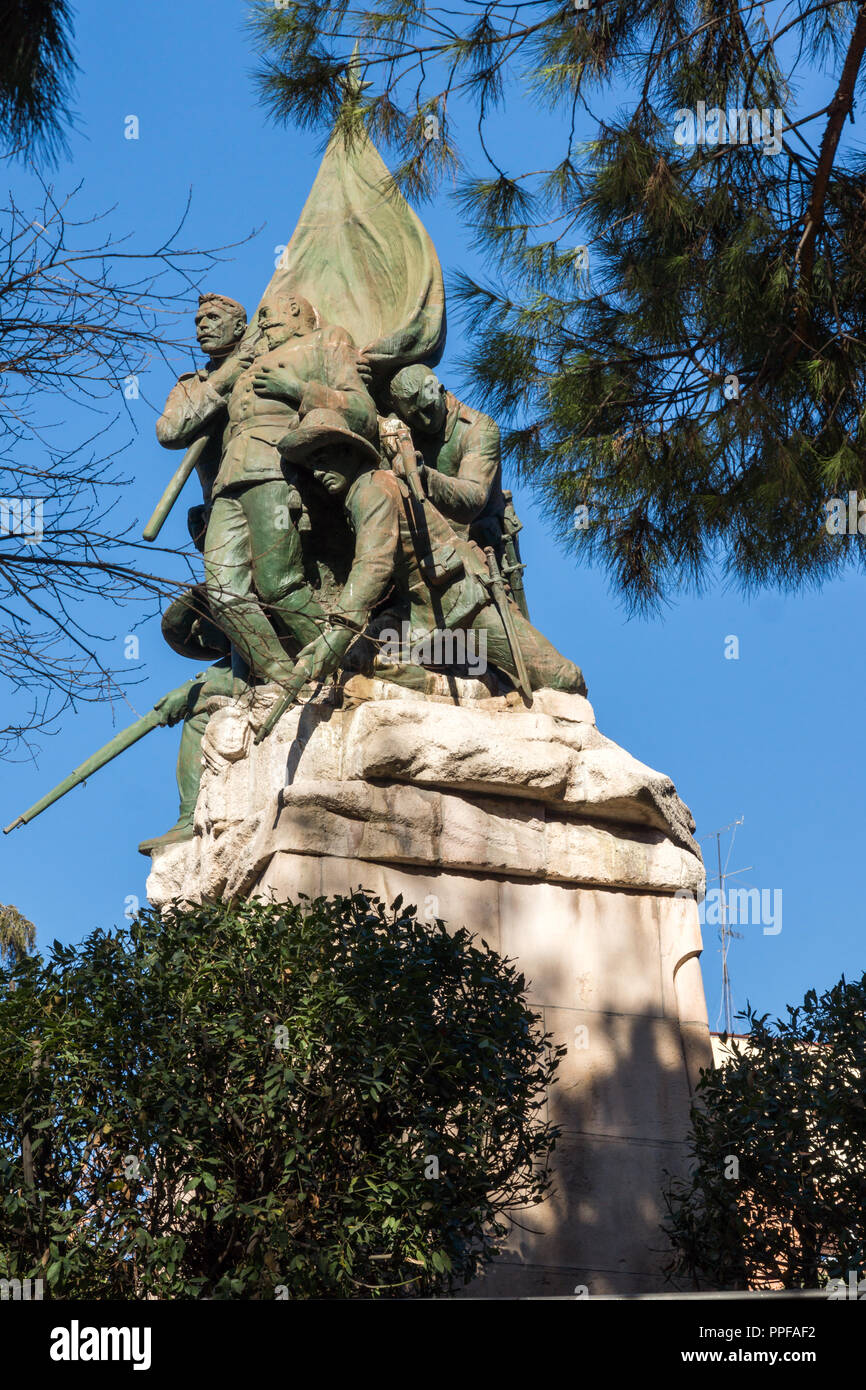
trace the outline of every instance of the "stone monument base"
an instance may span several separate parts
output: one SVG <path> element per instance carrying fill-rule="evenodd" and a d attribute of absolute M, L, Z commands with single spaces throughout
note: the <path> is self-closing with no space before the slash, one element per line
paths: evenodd
<path fill-rule="evenodd" d="M 538 691 L 528 711 L 516 696 L 496 696 L 481 682 L 441 679 L 433 694 L 408 691 L 384 681 L 355 677 L 287 713 L 264 743 L 252 742 L 270 707 L 269 700 L 214 700 L 203 744 L 203 774 L 192 841 L 156 849 L 147 891 L 152 904 L 252 895 L 284 900 L 368 889 L 389 904 L 399 893 L 423 914 L 477 932 L 497 951 L 518 961 L 546 1030 L 568 1049 L 548 1099 L 548 1117 L 563 1129 L 553 1160 L 555 1184 L 548 1202 L 519 1214 L 501 1259 L 467 1292 L 481 1297 L 649 1292 L 664 1287 L 663 1189 L 667 1174 L 683 1171 L 689 1103 L 701 1068 L 713 1065 L 699 961 L 702 943 L 694 897 L 705 881 L 691 817 L 669 780 L 638 762 L 598 732 L 590 704 L 580 696 Z"/>

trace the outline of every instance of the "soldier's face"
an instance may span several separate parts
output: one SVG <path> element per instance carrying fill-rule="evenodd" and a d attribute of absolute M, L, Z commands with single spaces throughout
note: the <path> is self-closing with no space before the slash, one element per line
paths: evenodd
<path fill-rule="evenodd" d="M 287 321 L 286 315 L 276 306 L 265 305 L 259 312 L 258 322 L 270 349 L 276 348 L 286 342 L 294 334 L 294 322 L 290 325 Z"/>
<path fill-rule="evenodd" d="M 444 425 L 447 414 L 447 408 L 445 400 L 445 388 L 431 372 L 424 380 L 412 401 L 407 403 L 405 410 L 406 422 L 426 435 L 436 433 Z"/>
<path fill-rule="evenodd" d="M 195 319 L 197 340 L 202 351 L 210 355 L 217 355 L 234 345 L 241 335 L 242 329 L 235 314 L 225 307 L 211 304 L 206 304 L 199 309 Z"/>
<path fill-rule="evenodd" d="M 315 480 L 332 496 L 337 497 L 343 495 L 349 487 L 354 471 L 351 467 L 329 459 L 324 453 L 319 461 L 314 461 L 310 469 Z"/>

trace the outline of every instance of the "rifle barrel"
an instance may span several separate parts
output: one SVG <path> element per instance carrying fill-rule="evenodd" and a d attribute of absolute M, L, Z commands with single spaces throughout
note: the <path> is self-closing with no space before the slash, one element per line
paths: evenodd
<path fill-rule="evenodd" d="M 143 532 L 143 538 L 151 542 L 156 539 L 166 519 L 209 440 L 209 434 L 204 434 L 195 439 L 186 451 L 181 462 L 170 480 L 155 510 Z"/>
<path fill-rule="evenodd" d="M 29 822 L 49 806 L 144 736 L 160 724 L 160 717 L 152 711 L 129 728 L 123 731 L 75 769 L 60 783 L 4 829 L 6 835 L 18 826 Z"/>
<path fill-rule="evenodd" d="M 7 834 L 19 826 L 28 823 L 53 803 L 164 722 L 163 718 L 155 707 L 129 727 L 121 731 L 110 741 L 81 764 L 53 789 L 3 829 L 3 833 Z M 189 692 L 196 683 L 196 679 L 191 679 L 169 694 L 173 695 L 182 691 Z"/>

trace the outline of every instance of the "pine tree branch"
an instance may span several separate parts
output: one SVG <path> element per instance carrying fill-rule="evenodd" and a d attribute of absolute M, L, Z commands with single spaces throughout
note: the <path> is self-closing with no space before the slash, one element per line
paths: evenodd
<path fill-rule="evenodd" d="M 866 48 L 866 3 L 861 3 L 836 93 L 829 106 L 829 116 L 823 137 L 811 195 L 805 218 L 805 227 L 794 258 L 794 265 L 800 264 L 800 284 L 802 300 L 797 316 L 794 340 L 806 341 L 809 315 L 807 300 L 811 292 L 815 260 L 817 236 L 824 219 L 824 208 L 831 175 L 845 120 L 853 110 L 856 83 Z"/>

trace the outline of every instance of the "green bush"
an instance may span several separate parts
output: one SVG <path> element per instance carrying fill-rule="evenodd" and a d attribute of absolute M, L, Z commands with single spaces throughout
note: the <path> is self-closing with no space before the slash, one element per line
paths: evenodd
<path fill-rule="evenodd" d="M 733 1043 L 734 1057 L 721 1067 L 702 1074 L 692 1113 L 693 1170 L 687 1180 L 673 1181 L 668 1190 L 668 1232 L 675 1250 L 670 1272 L 701 1287 L 736 1288 L 758 1287 L 817 1288 L 832 1279 L 866 1276 L 866 975 L 850 984 L 844 978 L 821 997 L 809 990 L 801 1007 L 788 1007 L 788 1018 L 771 1024 L 747 1008 L 748 1043 Z"/>
<path fill-rule="evenodd" d="M 0 972 L 0 1277 L 44 1277 L 49 1296 L 73 1298 L 275 1298 L 400 1296 L 446 1292 L 471 1278 L 491 1258 L 507 1224 L 507 1211 L 541 1201 L 549 1184 L 546 1159 L 556 1134 L 539 1113 L 559 1059 L 523 998 L 525 982 L 515 967 L 466 932 L 422 921 L 399 898 L 390 909 L 360 892 L 350 897 L 291 904 L 218 904 L 160 916 L 144 912 L 127 929 L 94 933 L 79 947 L 54 946 L 50 959 L 30 958 Z"/>

